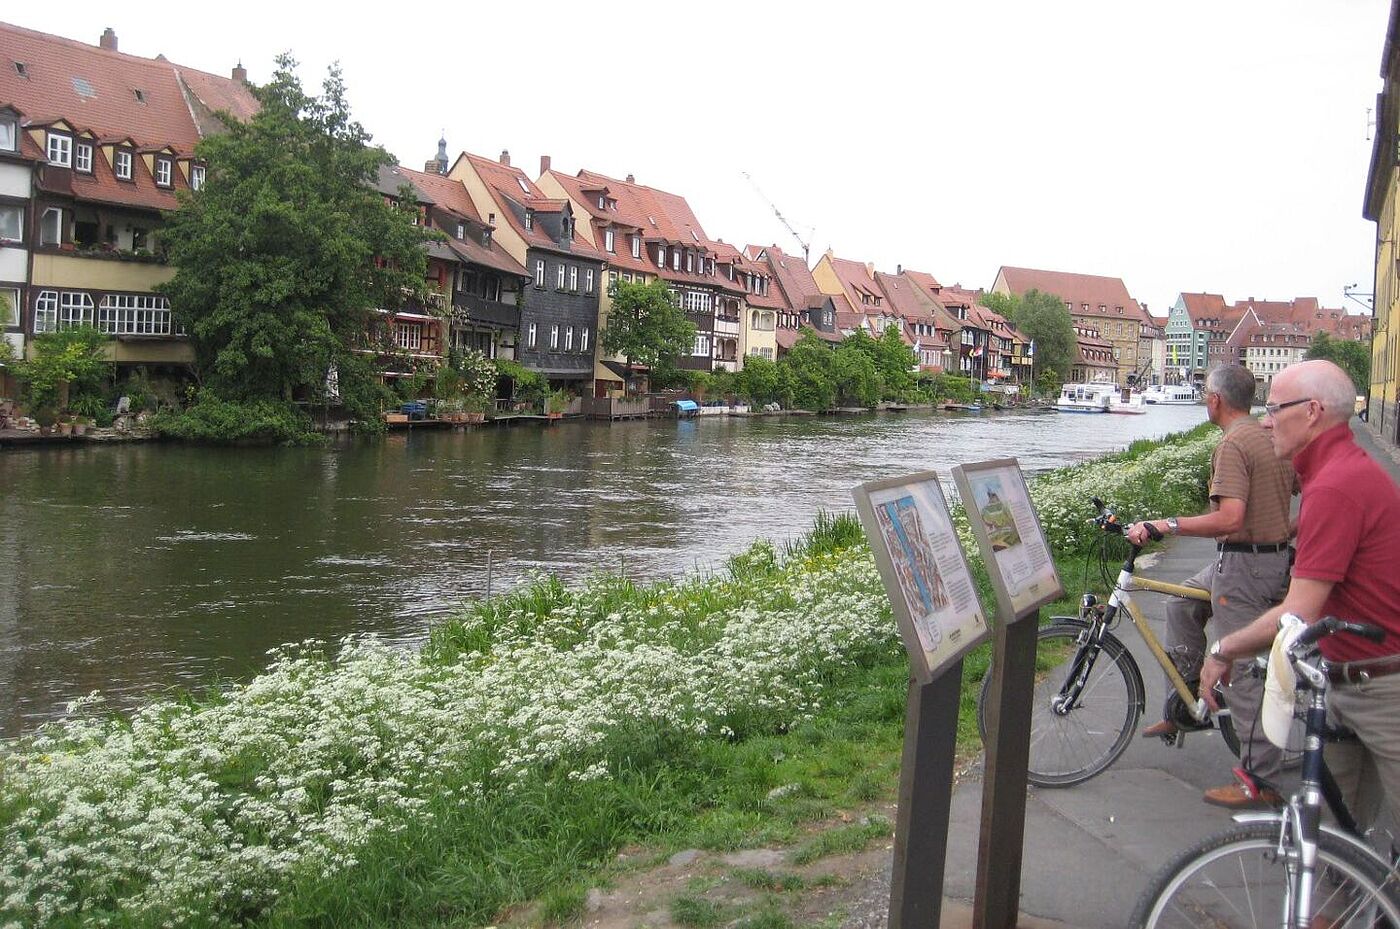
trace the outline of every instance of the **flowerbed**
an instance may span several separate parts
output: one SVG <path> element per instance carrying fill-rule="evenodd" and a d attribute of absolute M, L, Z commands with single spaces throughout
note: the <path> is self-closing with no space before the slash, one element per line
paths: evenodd
<path fill-rule="evenodd" d="M 501 881 L 468 916 L 538 890 L 509 878 L 511 822 L 539 821 L 539 805 L 579 806 L 578 816 L 598 816 L 620 798 L 593 786 L 626 779 L 644 791 L 675 781 L 702 795 L 708 788 L 699 772 L 667 773 L 668 752 L 682 768 L 695 766 L 695 745 L 719 752 L 810 721 L 839 682 L 902 662 L 896 630 L 872 560 L 849 521 L 827 521 L 783 558 L 766 542 L 731 560 L 727 575 L 641 588 L 602 576 L 574 591 L 543 577 L 516 594 L 480 605 L 438 630 L 420 654 L 362 639 L 345 640 L 335 653 L 316 643 L 278 650 L 264 675 L 215 697 L 156 703 L 123 720 L 85 713 L 19 744 L 0 760 L 0 926 L 226 926 L 283 922 L 334 925 L 341 919 L 327 890 L 372 870 L 366 859 L 422 865 L 424 839 L 489 862 Z M 1161 450 L 1062 469 L 1033 482 L 1046 531 L 1061 552 L 1082 546 L 1087 497 L 1097 495 L 1144 514 L 1183 499 L 1182 513 L 1199 507 L 1211 440 L 1199 436 L 1169 441 Z M 657 826 L 641 808 L 607 837 Z M 488 815 L 505 825 L 484 829 L 477 820 Z"/>

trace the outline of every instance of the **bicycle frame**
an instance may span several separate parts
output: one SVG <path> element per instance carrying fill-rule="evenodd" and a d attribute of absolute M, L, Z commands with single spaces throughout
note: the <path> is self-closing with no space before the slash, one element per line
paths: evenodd
<path fill-rule="evenodd" d="M 1133 572 L 1137 551 L 1135 550 L 1125 562 L 1118 576 L 1104 616 L 1105 623 L 1110 623 L 1120 608 L 1125 608 L 1129 617 L 1185 706 L 1191 708 L 1192 717 L 1200 722 L 1209 715 L 1204 700 L 1191 691 L 1187 683 L 1167 654 L 1160 641 L 1148 626 L 1146 618 L 1131 596 L 1133 590 L 1157 592 L 1185 599 L 1208 601 L 1211 595 L 1209 591 L 1199 588 L 1138 577 Z"/>

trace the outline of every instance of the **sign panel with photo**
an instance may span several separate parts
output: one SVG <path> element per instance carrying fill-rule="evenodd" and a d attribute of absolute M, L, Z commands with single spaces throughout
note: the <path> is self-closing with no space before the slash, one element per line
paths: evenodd
<path fill-rule="evenodd" d="M 954 467 L 953 474 L 1004 614 L 1019 619 L 1063 595 L 1063 589 L 1020 468 L 1015 459 L 1004 459 Z"/>
<path fill-rule="evenodd" d="M 853 490 L 857 508 L 911 659 L 911 668 L 916 679 L 926 684 L 943 667 L 980 642 L 988 631 L 942 489 L 934 472 L 866 483 Z"/>

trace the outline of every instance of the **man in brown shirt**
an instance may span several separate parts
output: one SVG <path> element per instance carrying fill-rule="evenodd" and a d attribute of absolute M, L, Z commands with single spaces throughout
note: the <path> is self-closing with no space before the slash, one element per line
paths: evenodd
<path fill-rule="evenodd" d="M 1290 462 L 1277 457 L 1267 432 L 1249 412 L 1255 389 L 1254 375 L 1241 366 L 1214 368 L 1207 377 L 1205 400 L 1209 417 L 1224 433 L 1212 457 L 1209 511 L 1202 515 L 1151 521 L 1162 533 L 1216 537 L 1218 557 L 1184 584 L 1210 590 L 1211 601 L 1173 600 L 1167 606 L 1166 644 L 1187 680 L 1198 679 L 1206 645 L 1206 623 L 1214 619 L 1217 637 L 1233 632 L 1283 600 L 1288 588 L 1290 565 L 1290 503 L 1296 480 Z M 1248 673 L 1252 659 L 1238 662 L 1227 699 L 1247 770 L 1263 778 L 1273 779 L 1282 765 L 1282 751 L 1268 741 L 1257 721 L 1263 696 L 1263 680 Z M 1272 790 L 1257 798 L 1242 783 L 1209 789 L 1204 796 L 1206 802 L 1231 808 L 1245 808 L 1279 800 Z M 1166 718 L 1143 731 L 1146 738 L 1174 734 L 1177 725 Z M 1144 522 L 1128 527 L 1127 538 L 1140 545 L 1148 538 Z"/>

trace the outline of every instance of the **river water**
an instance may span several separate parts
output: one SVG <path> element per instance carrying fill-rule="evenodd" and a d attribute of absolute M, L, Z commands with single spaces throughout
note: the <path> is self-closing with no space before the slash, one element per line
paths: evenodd
<path fill-rule="evenodd" d="M 601 569 L 649 580 L 713 566 L 759 537 L 786 540 L 806 532 L 816 511 L 849 509 L 851 487 L 867 480 L 995 457 L 1017 457 L 1026 471 L 1042 470 L 1195 425 L 1205 419 L 1204 407 L 1155 407 L 1143 416 L 891 414 L 827 418 L 727 418 L 515 426 L 456 432 L 415 431 L 331 448 L 224 450 L 153 444 L 38 449 L 0 453 L 0 735 L 13 736 L 54 715 L 71 699 L 98 689 L 122 707 L 166 689 L 248 677 L 264 665 L 268 649 L 287 642 L 371 631 L 395 642 L 418 642 L 435 619 L 487 591 L 489 556 L 493 591 L 502 592 L 536 569 L 575 579 Z"/>

